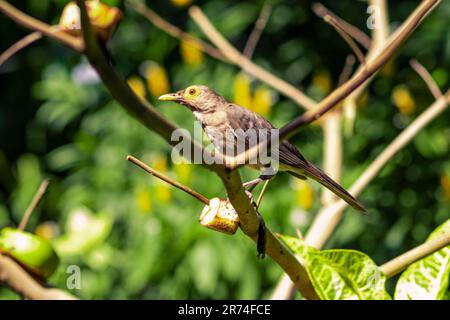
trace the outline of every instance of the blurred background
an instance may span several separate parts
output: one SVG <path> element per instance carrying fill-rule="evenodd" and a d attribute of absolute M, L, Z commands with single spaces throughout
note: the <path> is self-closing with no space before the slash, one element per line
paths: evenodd
<path fill-rule="evenodd" d="M 81 268 L 81 289 L 71 292 L 84 299 L 175 299 L 223 298 L 252 299 L 269 297 L 283 271 L 269 258 L 257 260 L 255 244 L 240 232 L 233 237 L 204 229 L 197 221 L 203 205 L 182 192 L 169 187 L 126 161 L 126 154 L 135 155 L 159 170 L 209 197 L 226 197 L 221 181 L 212 173 L 198 166 L 170 163 L 170 147 L 159 137 L 130 117 L 108 94 L 84 58 L 51 40 L 43 39 L 18 53 L 0 69 L 0 227 L 17 225 L 24 211 L 43 178 L 48 177 L 52 180 L 47 194 L 26 228 L 54 242 L 63 263 L 48 282 L 66 289 L 66 266 L 77 265 Z M 450 216 L 450 117 L 447 111 L 428 126 L 386 166 L 359 198 L 369 210 L 365 216 L 349 209 L 326 248 L 351 248 L 363 251 L 380 264 L 423 242 L 431 231 Z M 255 62 L 298 87 L 318 101 L 335 87 L 350 49 L 331 27 L 311 11 L 312 1 L 208 1 L 173 0 L 169 1 L 147 1 L 148 6 L 172 23 L 201 38 L 203 34 L 189 18 L 188 5 L 199 5 L 216 26 L 241 51 L 264 4 L 269 3 L 273 10 L 253 56 Z M 182 43 L 156 28 L 121 0 L 102 1 L 121 8 L 125 17 L 108 46 L 117 69 L 137 92 L 153 103 L 160 112 L 180 126 L 193 130 L 193 117 L 187 109 L 155 100 L 161 94 L 180 89 L 194 83 L 207 84 L 225 97 L 268 117 L 275 125 L 281 126 L 304 111 L 291 101 L 243 73 L 236 67 L 211 58 L 188 43 Z M 450 53 L 450 2 L 444 0 L 377 76 L 359 100 L 353 134 L 344 127 L 344 161 L 342 185 L 347 188 L 394 137 L 434 101 L 423 81 L 409 65 L 410 58 L 416 58 L 428 69 L 442 91 L 449 87 Z M 298 229 L 305 233 L 320 206 L 320 187 L 315 182 L 301 183 L 283 173 L 270 183 L 260 210 L 271 230 L 291 235 Z M 318 165 L 322 165 L 323 132 L 318 125 L 310 125 L 292 139 L 306 157 Z M 30 15 L 55 25 L 66 0 L 9 1 Z M 367 1 L 322 1 L 339 16 L 370 34 L 366 26 Z M 1 14 L 0 23 L 2 52 L 29 32 Z M 420 1 L 389 1 L 390 28 L 395 28 L 411 13 Z M 0 288 L 0 298 L 20 298 L 6 288 Z M 244 179 L 255 178 L 257 173 L 243 169 Z M 394 282 L 390 280 L 387 287 L 392 290 Z"/>

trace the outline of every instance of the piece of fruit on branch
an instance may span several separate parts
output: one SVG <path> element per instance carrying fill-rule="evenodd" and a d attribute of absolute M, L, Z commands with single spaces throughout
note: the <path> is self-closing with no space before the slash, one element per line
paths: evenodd
<path fill-rule="evenodd" d="M 105 42 L 111 38 L 112 34 L 123 16 L 121 10 L 115 7 L 111 7 L 96 0 L 95 0 L 85 2 L 92 29 L 99 39 Z M 60 18 L 59 25 L 61 30 L 75 36 L 81 36 L 81 31 L 80 12 L 79 8 L 75 2 L 69 2 L 64 8 Z"/>
<path fill-rule="evenodd" d="M 32 274 L 42 279 L 46 279 L 52 275 L 56 269 L 59 263 L 59 259 L 53 247 L 48 240 L 28 232 L 17 229 L 7 227 L 0 231 L 0 253 L 9 256 L 18 263 L 25 269 Z"/>

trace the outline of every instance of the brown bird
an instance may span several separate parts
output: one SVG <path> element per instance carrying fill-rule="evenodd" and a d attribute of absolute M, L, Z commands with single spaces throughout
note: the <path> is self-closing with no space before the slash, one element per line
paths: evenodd
<path fill-rule="evenodd" d="M 170 101 L 176 102 L 189 108 L 195 117 L 201 124 L 206 134 L 214 145 L 216 149 L 223 153 L 224 148 L 229 140 L 225 140 L 230 134 L 235 137 L 233 148 L 236 153 L 236 141 L 242 137 L 242 132 L 252 129 L 258 132 L 262 131 L 270 133 L 275 127 L 267 120 L 253 111 L 227 101 L 221 96 L 206 86 L 202 85 L 194 85 L 174 93 L 166 94 L 159 97 L 159 100 Z M 365 207 L 342 187 L 316 166 L 305 159 L 293 144 L 285 140 L 279 144 L 278 150 L 271 150 L 272 153 L 278 152 L 279 164 L 279 170 L 284 171 L 300 179 L 312 178 L 341 198 L 354 208 L 361 211 L 365 211 Z M 259 163 L 257 164 L 248 166 L 259 169 L 262 171 L 259 181 L 271 178 L 273 174 L 265 174 L 267 167 Z M 252 146 L 246 139 L 245 150 Z"/>

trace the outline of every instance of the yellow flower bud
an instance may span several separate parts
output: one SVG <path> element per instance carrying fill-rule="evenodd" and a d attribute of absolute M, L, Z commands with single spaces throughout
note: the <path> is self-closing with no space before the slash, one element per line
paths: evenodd
<path fill-rule="evenodd" d="M 392 95 L 392 101 L 402 114 L 408 115 L 413 113 L 415 109 L 416 105 L 414 100 L 410 93 L 409 89 L 405 86 L 398 86 L 394 88 Z"/>
<path fill-rule="evenodd" d="M 172 4 L 179 7 L 183 7 L 188 5 L 192 3 L 192 0 L 171 0 Z"/>
<path fill-rule="evenodd" d="M 203 62 L 204 58 L 203 52 L 195 41 L 189 40 L 182 40 L 180 46 L 180 50 L 182 58 L 185 63 L 189 65 L 196 66 L 200 65 Z"/>
<path fill-rule="evenodd" d="M 167 203 L 170 202 L 171 198 L 171 191 L 170 187 L 163 183 L 164 182 L 159 182 L 157 186 L 155 192 L 157 200 L 163 203 Z"/>
<path fill-rule="evenodd" d="M 170 91 L 169 81 L 165 69 L 157 63 L 149 63 L 145 70 L 145 76 L 147 83 L 147 87 L 152 96 L 157 97 Z"/>
<path fill-rule="evenodd" d="M 295 182 L 296 197 L 297 203 L 299 206 L 306 210 L 310 209 L 312 207 L 314 200 L 314 192 L 309 182 L 308 181 L 296 179 Z"/>
<path fill-rule="evenodd" d="M 253 99 L 252 104 L 251 110 L 264 116 L 265 116 L 269 113 L 272 103 L 272 92 L 267 88 L 263 86 L 259 86 L 255 91 Z"/>
<path fill-rule="evenodd" d="M 144 214 L 148 214 L 151 211 L 152 207 L 151 196 L 149 191 L 147 190 L 139 190 L 136 194 L 136 198 L 137 206 L 140 212 Z"/>
<path fill-rule="evenodd" d="M 442 176 L 441 177 L 441 185 L 443 190 L 444 196 L 446 199 L 450 201 L 450 178 L 448 175 L 444 175 Z"/>
<path fill-rule="evenodd" d="M 132 90 L 139 98 L 144 99 L 145 99 L 145 86 L 143 81 L 137 76 L 131 76 L 127 81 L 128 85 L 130 86 Z"/>
<path fill-rule="evenodd" d="M 169 202 L 171 199 L 171 188 L 166 183 L 161 181 L 157 181 L 156 183 L 155 190 L 155 194 L 158 201 L 165 203 Z M 157 171 L 162 172 L 160 173 L 165 173 L 168 171 L 167 166 L 167 160 L 165 156 L 163 155 L 158 154 L 154 156 L 152 163 L 152 167 Z"/>
<path fill-rule="evenodd" d="M 235 78 L 234 81 L 234 103 L 247 108 L 251 108 L 252 104 L 252 98 L 250 88 L 250 81 L 247 75 L 243 73 L 238 73 Z"/>
<path fill-rule="evenodd" d="M 312 84 L 317 87 L 325 94 L 329 93 L 331 91 L 332 85 L 330 76 L 328 72 L 327 72 L 322 71 L 315 74 L 312 80 Z"/>
<path fill-rule="evenodd" d="M 173 168 L 177 177 L 177 180 L 184 184 L 189 184 L 191 179 L 192 173 L 192 165 L 188 163 L 185 161 L 177 163 L 175 163 Z"/>
<path fill-rule="evenodd" d="M 35 230 L 35 234 L 47 240 L 50 240 L 55 238 L 58 234 L 59 233 L 58 226 L 53 222 L 47 221 L 49 222 L 45 222 L 38 225 Z"/>

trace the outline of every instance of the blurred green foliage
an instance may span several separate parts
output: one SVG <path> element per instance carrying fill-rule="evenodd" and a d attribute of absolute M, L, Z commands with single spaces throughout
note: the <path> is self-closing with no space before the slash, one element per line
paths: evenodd
<path fill-rule="evenodd" d="M 49 283 L 65 289 L 68 265 L 81 266 L 81 289 L 72 292 L 83 298 L 248 298 L 268 298 L 282 271 L 271 259 L 257 260 L 255 244 L 240 232 L 231 237 L 205 229 L 196 222 L 203 206 L 182 192 L 169 188 L 127 162 L 126 155 L 133 154 L 209 197 L 226 197 L 220 180 L 212 173 L 197 166 L 171 164 L 169 147 L 156 135 L 143 127 L 112 100 L 104 88 L 90 72 L 85 59 L 52 41 L 44 39 L 19 53 L 0 69 L 0 227 L 16 225 L 43 177 L 50 177 L 51 183 L 45 200 L 32 217 L 28 229 L 50 237 L 60 249 L 62 264 Z M 447 111 L 414 139 L 412 143 L 393 159 L 359 198 L 369 210 L 365 216 L 350 210 L 326 247 L 356 249 L 364 252 L 379 264 L 424 241 L 429 233 L 450 216 L 450 118 Z M 450 3 L 444 0 L 371 83 L 368 96 L 360 100 L 354 135 L 345 137 L 342 185 L 348 187 L 391 140 L 434 100 L 425 85 L 408 64 L 409 59 L 416 58 L 428 68 L 442 90 L 449 88 L 450 52 Z M 349 49 L 333 29 L 311 12 L 311 1 L 274 1 L 272 14 L 254 55 L 255 62 L 304 90 L 318 100 L 337 82 Z M 172 91 L 194 83 L 206 83 L 228 99 L 233 100 L 233 82 L 240 69 L 205 56 L 199 65 L 187 64 L 180 53 L 180 43 L 155 27 L 121 1 L 104 1 L 123 8 L 125 16 L 109 46 L 117 70 L 126 77 L 137 76 L 145 83 L 145 62 L 158 63 L 165 71 Z M 296 227 L 305 232 L 319 206 L 319 185 L 312 184 L 313 208 L 303 209 L 294 180 L 281 173 L 270 185 L 260 210 L 269 226 L 275 231 L 294 235 Z M 219 29 L 238 49 L 242 50 L 264 1 L 196 1 Z M 149 1 L 149 6 L 171 22 L 202 38 L 201 32 L 189 18 L 186 6 L 177 6 L 175 1 Z M 317 164 L 322 164 L 322 132 L 318 126 L 312 124 L 293 139 L 306 157 Z M 66 1 L 10 1 L 29 14 L 55 25 Z M 335 13 L 369 33 L 366 26 L 366 1 L 323 1 Z M 267 116 L 279 127 L 302 112 L 293 102 L 273 92 L 275 100 Z M 159 103 L 148 89 L 145 95 L 163 115 L 192 131 L 193 119 L 188 110 L 175 105 Z M 0 28 L 3 32 L 0 52 L 29 32 L 0 15 Z M 390 1 L 389 13 L 392 29 L 399 25 L 417 5 L 419 1 Z M 412 100 L 407 113 L 396 107 L 393 93 L 399 85 L 405 86 Z M 9 289 L 1 288 L 0 298 L 17 298 Z M 253 178 L 256 173 L 243 169 L 245 179 Z M 257 81 L 250 81 L 252 91 L 261 84 Z"/>

